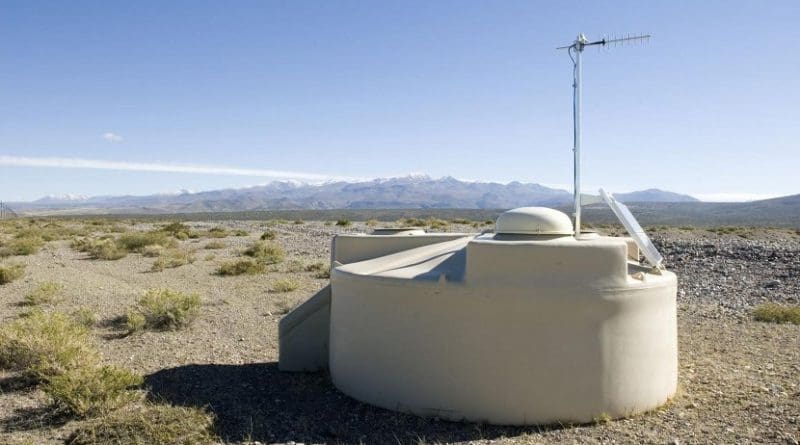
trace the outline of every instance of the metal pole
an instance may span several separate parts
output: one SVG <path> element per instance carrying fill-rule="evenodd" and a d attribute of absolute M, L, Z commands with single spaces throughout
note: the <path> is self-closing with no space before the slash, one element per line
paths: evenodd
<path fill-rule="evenodd" d="M 584 46 L 587 41 L 586 37 L 580 33 L 575 43 L 575 51 L 576 49 L 575 62 L 574 91 L 574 195 L 575 217 L 575 237 L 578 238 L 581 234 L 581 191 L 580 174 L 581 168 L 580 158 L 581 136 L 581 57 Z"/>

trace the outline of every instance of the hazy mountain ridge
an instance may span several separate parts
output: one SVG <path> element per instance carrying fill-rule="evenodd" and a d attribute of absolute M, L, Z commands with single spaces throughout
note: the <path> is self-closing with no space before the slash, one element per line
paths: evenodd
<path fill-rule="evenodd" d="M 287 181 L 276 181 L 263 185 L 238 189 L 225 189 L 193 193 L 163 194 L 140 196 L 105 196 L 58 199 L 52 196 L 29 203 L 14 203 L 19 210 L 69 209 L 106 210 L 110 212 L 127 211 L 184 213 L 197 212 L 310 209 L 391 209 L 395 208 L 418 209 L 454 208 L 473 209 L 493 209 L 529 206 L 559 206 L 571 202 L 573 196 L 570 192 L 533 183 L 512 182 L 507 184 L 463 181 L 450 177 L 434 179 L 427 176 L 415 175 L 406 177 L 386 178 L 363 182 L 339 181 L 313 185 Z M 629 202 L 697 202 L 693 197 L 655 189 L 619 194 L 618 199 Z"/>

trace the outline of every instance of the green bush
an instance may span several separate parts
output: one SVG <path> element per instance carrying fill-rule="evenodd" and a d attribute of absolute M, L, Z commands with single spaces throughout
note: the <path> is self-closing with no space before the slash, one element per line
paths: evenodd
<path fill-rule="evenodd" d="M 140 391 L 132 390 L 143 383 L 143 377 L 126 369 L 110 366 L 88 367 L 73 369 L 62 374 L 49 378 L 42 388 L 58 408 L 82 418 L 105 414 L 142 399 L 144 394 Z"/>
<path fill-rule="evenodd" d="M 167 289 L 149 289 L 128 315 L 129 331 L 132 326 L 136 330 L 143 329 L 160 330 L 176 330 L 189 325 L 199 314 L 201 302 L 199 294 L 188 294 Z M 131 322 L 131 315 L 139 313 L 144 319 L 143 327 L 140 321 Z"/>
<path fill-rule="evenodd" d="M 144 404 L 115 411 L 105 416 L 82 423 L 78 428 L 66 441 L 66 445 L 191 445 L 217 443 L 219 439 L 213 434 L 214 416 L 198 408 L 180 407 L 162 404 Z"/>
<path fill-rule="evenodd" d="M 89 330 L 62 313 L 46 314 L 40 311 L 33 311 L 26 316 L 0 327 L 0 368 L 21 372 L 23 376 L 35 381 L 43 381 L 49 378 L 80 367 L 90 366 L 99 362 L 99 354 L 90 339 Z"/>
<path fill-rule="evenodd" d="M 45 282 L 42 283 L 24 297 L 24 302 L 26 305 L 33 306 L 52 303 L 54 302 L 58 293 L 64 288 L 62 284 L 54 282 Z"/>
<path fill-rule="evenodd" d="M 756 307 L 753 311 L 753 315 L 756 320 L 766 322 L 800 324 L 800 306 L 788 306 L 771 303 L 767 303 Z"/>
<path fill-rule="evenodd" d="M 351 223 L 349 220 L 345 219 L 340 219 L 336 221 L 336 226 L 346 227 L 351 225 Z"/>
<path fill-rule="evenodd" d="M 225 262 L 220 265 L 217 270 L 217 274 L 223 276 L 233 276 L 245 274 L 257 274 L 265 272 L 266 268 L 264 264 L 250 259 L 240 259 L 242 260 L 237 260 Z"/>
<path fill-rule="evenodd" d="M 275 264 L 283 261 L 285 254 L 284 250 L 278 245 L 261 241 L 257 241 L 244 251 L 244 255 L 250 256 L 263 264 Z"/>
<path fill-rule="evenodd" d="M 4 266 L 0 266 L 0 285 L 6 284 L 11 282 L 20 278 L 24 275 L 25 266 L 21 264 L 8 264 Z"/>

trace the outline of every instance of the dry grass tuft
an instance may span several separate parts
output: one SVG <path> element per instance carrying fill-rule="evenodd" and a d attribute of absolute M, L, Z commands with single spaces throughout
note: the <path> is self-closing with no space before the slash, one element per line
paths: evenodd
<path fill-rule="evenodd" d="M 133 390 L 143 384 L 142 376 L 125 369 L 111 366 L 77 368 L 50 378 L 42 387 L 43 391 L 52 399 L 54 405 L 59 409 L 81 418 L 90 417 L 109 413 L 130 404 L 143 399 L 144 392 Z"/>
<path fill-rule="evenodd" d="M 294 291 L 300 287 L 300 283 L 298 280 L 291 278 L 285 278 L 274 281 L 270 289 L 272 293 L 282 293 Z"/>
<path fill-rule="evenodd" d="M 111 239 L 106 238 L 98 240 L 91 241 L 86 250 L 89 255 L 94 259 L 111 260 L 117 260 L 127 256 L 128 252 L 126 248 L 122 247 Z"/>
<path fill-rule="evenodd" d="M 275 244 L 261 241 L 256 241 L 242 253 L 257 260 L 258 262 L 266 265 L 279 263 L 285 258 L 285 251 L 279 246 Z"/>
<path fill-rule="evenodd" d="M 94 312 L 89 309 L 85 308 L 79 308 L 70 314 L 73 320 L 77 323 L 87 328 L 94 327 L 97 323 L 97 316 Z"/>
<path fill-rule="evenodd" d="M 310 272 L 314 272 L 314 277 L 320 279 L 330 279 L 330 265 L 326 264 L 322 262 L 317 262 L 306 266 L 306 271 Z"/>
<path fill-rule="evenodd" d="M 83 424 L 66 440 L 66 445 L 98 445 L 105 444 L 128 445 L 190 445 L 215 443 L 219 440 L 213 433 L 214 416 L 198 408 L 180 407 L 162 404 L 145 404 L 116 411 Z"/>
<path fill-rule="evenodd" d="M 208 237 L 215 238 L 224 238 L 228 236 L 229 236 L 228 232 L 225 228 L 221 227 L 212 227 L 207 233 Z"/>
<path fill-rule="evenodd" d="M 273 240 L 277 238 L 277 232 L 276 232 L 272 230 L 267 230 L 259 237 L 263 241 Z"/>
<path fill-rule="evenodd" d="M 242 259 L 240 260 L 228 261 L 221 264 L 216 271 L 217 275 L 224 276 L 235 276 L 245 274 L 253 275 L 254 274 L 259 274 L 265 272 L 266 268 L 264 264 L 250 259 Z"/>
<path fill-rule="evenodd" d="M 21 264 L 8 264 L 4 266 L 0 266 L 0 285 L 6 284 L 16 280 L 20 278 L 24 275 L 25 266 Z"/>
<path fill-rule="evenodd" d="M 187 326 L 198 317 L 201 303 L 199 294 L 188 294 L 168 289 L 150 289 L 145 294 L 137 303 L 137 304 L 126 316 L 127 326 L 129 333 L 135 332 L 143 329 L 158 330 L 176 330 Z"/>
<path fill-rule="evenodd" d="M 233 231 L 233 236 L 237 237 L 241 237 L 248 236 L 249 234 L 249 232 L 245 230 L 241 229 L 237 229 Z"/>
<path fill-rule="evenodd" d="M 142 253 L 143 257 L 159 257 L 164 253 L 165 249 L 162 245 L 151 245 L 143 248 Z"/>
<path fill-rule="evenodd" d="M 37 235 L 26 235 L 24 236 L 19 236 L 4 243 L 0 244 L 0 257 L 11 256 L 25 256 L 37 253 L 44 243 L 43 239 Z"/>
<path fill-rule="evenodd" d="M 0 327 L 0 368 L 20 372 L 28 379 L 35 381 L 42 381 L 80 367 L 90 366 L 99 362 L 99 355 L 90 339 L 89 330 L 62 313 L 46 314 L 40 311 L 33 311 L 24 317 Z"/>
<path fill-rule="evenodd" d="M 789 306 L 772 303 L 767 303 L 756 307 L 753 311 L 753 315 L 755 320 L 759 321 L 777 323 L 783 323 L 800 324 L 800 306 Z"/>
<path fill-rule="evenodd" d="M 147 246 L 157 245 L 165 248 L 173 248 L 177 246 L 176 240 L 164 232 L 137 232 L 135 233 L 129 233 L 121 235 L 117 240 L 117 243 L 119 247 L 131 252 L 142 253 Z"/>
<path fill-rule="evenodd" d="M 223 249 L 227 247 L 226 243 L 222 241 L 220 241 L 214 240 L 216 241 L 211 241 L 207 243 L 204 247 L 206 249 L 210 250 Z"/>
<path fill-rule="evenodd" d="M 150 270 L 155 272 L 170 268 L 176 268 L 187 264 L 194 263 L 194 258 L 189 251 L 178 249 L 171 249 L 163 252 L 161 256 L 154 262 Z"/>
<path fill-rule="evenodd" d="M 43 304 L 49 304 L 55 302 L 58 294 L 62 291 L 64 286 L 59 283 L 50 281 L 42 283 L 24 297 L 24 304 L 30 306 L 35 306 Z"/>

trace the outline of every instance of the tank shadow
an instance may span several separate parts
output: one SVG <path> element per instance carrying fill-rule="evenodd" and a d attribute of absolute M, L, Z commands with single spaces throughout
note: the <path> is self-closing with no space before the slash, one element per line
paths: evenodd
<path fill-rule="evenodd" d="M 256 363 L 240 365 L 189 365 L 161 370 L 146 377 L 145 383 L 150 389 L 152 399 L 178 405 L 208 408 L 217 416 L 217 433 L 226 441 L 290 442 L 376 444 L 462 441 L 514 436 L 563 428 L 559 425 L 524 427 L 507 427 L 445 421 L 398 413 L 361 403 L 339 392 L 325 373 L 288 373 L 279 371 L 277 363 Z"/>

